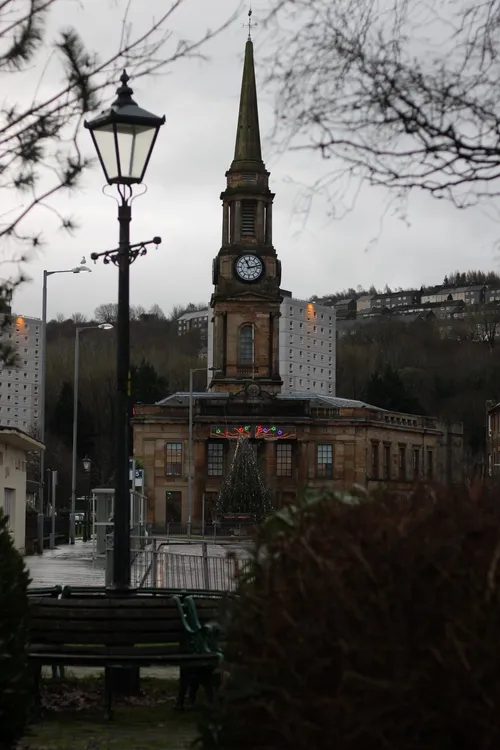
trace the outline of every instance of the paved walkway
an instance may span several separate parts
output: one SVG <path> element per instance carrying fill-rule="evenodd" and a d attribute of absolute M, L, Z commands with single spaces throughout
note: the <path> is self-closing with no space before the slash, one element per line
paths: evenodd
<path fill-rule="evenodd" d="M 62 545 L 53 550 L 44 550 L 43 555 L 28 556 L 24 558 L 29 571 L 32 587 L 47 587 L 55 585 L 90 586 L 105 586 L 105 556 L 93 559 L 92 542 L 87 542 L 77 539 L 74 545 Z M 172 541 L 161 546 L 156 555 L 158 573 L 156 585 L 183 588 L 205 588 L 205 583 L 201 563 L 202 547 L 201 543 L 181 543 Z M 209 543 L 208 548 L 210 575 L 210 587 L 225 588 L 229 583 L 228 575 L 231 569 L 224 558 L 230 552 L 239 557 L 246 557 L 248 553 L 248 546 L 240 544 L 217 544 Z M 145 573 L 151 566 L 151 548 L 149 547 L 138 556 L 132 568 L 131 577 L 133 585 L 152 585 Z"/>
<path fill-rule="evenodd" d="M 74 545 L 63 545 L 53 550 L 44 550 L 43 555 L 34 555 L 25 557 L 24 559 L 30 574 L 32 587 L 52 586 L 57 584 L 79 586 L 97 586 L 105 584 L 105 558 L 92 559 L 92 542 L 83 542 L 77 539 Z"/>

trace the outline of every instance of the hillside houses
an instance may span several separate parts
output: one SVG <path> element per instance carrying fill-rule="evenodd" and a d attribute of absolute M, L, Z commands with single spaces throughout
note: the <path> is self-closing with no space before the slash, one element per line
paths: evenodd
<path fill-rule="evenodd" d="M 500 287 L 486 284 L 474 284 L 459 286 L 443 285 L 427 288 L 392 291 L 381 293 L 362 293 L 334 301 L 334 299 L 317 299 L 318 303 L 335 307 L 338 334 L 342 336 L 355 330 L 359 324 L 370 322 L 380 316 L 388 316 L 392 319 L 409 323 L 419 320 L 427 320 L 450 321 L 464 318 L 470 310 L 476 312 L 484 306 L 493 305 L 500 307 Z"/>

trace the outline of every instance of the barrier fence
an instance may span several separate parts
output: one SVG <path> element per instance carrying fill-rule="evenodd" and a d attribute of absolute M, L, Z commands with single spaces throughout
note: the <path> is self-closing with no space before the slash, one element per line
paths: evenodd
<path fill-rule="evenodd" d="M 238 574 L 244 571 L 249 561 L 249 550 L 242 547 L 235 552 L 232 548 L 230 556 L 211 554 L 210 544 L 205 542 L 189 545 L 196 549 L 197 554 L 175 552 L 176 544 L 162 542 L 158 543 L 154 539 L 145 548 L 133 554 L 131 562 L 131 584 L 135 587 L 141 587 L 214 590 L 221 591 L 231 591 L 236 589 Z M 106 583 L 110 584 L 112 576 L 112 546 L 107 549 L 106 572 Z"/>

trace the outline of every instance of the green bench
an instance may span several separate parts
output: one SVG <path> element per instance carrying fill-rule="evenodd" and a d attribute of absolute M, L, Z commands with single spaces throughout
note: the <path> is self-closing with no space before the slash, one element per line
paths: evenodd
<path fill-rule="evenodd" d="M 110 670 L 117 667 L 139 667 L 158 665 L 180 667 L 181 672 L 178 705 L 182 708 L 187 686 L 198 673 L 210 699 L 222 655 L 218 646 L 216 630 L 207 622 L 203 624 L 198 619 L 195 600 L 191 597 L 142 590 L 127 597 L 109 596 L 101 589 L 98 593 L 75 589 L 59 597 L 54 586 L 51 596 L 48 589 L 38 595 L 30 593 L 30 643 L 27 657 L 33 667 L 38 693 L 42 666 L 48 664 L 52 666 L 82 666 L 105 667 L 105 704 L 107 716 L 112 717 L 112 683 Z"/>

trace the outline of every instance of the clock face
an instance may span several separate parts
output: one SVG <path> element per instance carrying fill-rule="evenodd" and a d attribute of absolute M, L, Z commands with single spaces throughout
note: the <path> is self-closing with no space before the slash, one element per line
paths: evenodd
<path fill-rule="evenodd" d="M 237 275 L 244 281 L 255 281 L 259 279 L 262 274 L 264 269 L 262 261 L 259 256 L 252 254 L 246 254 L 239 257 L 236 262 L 235 267 Z"/>

